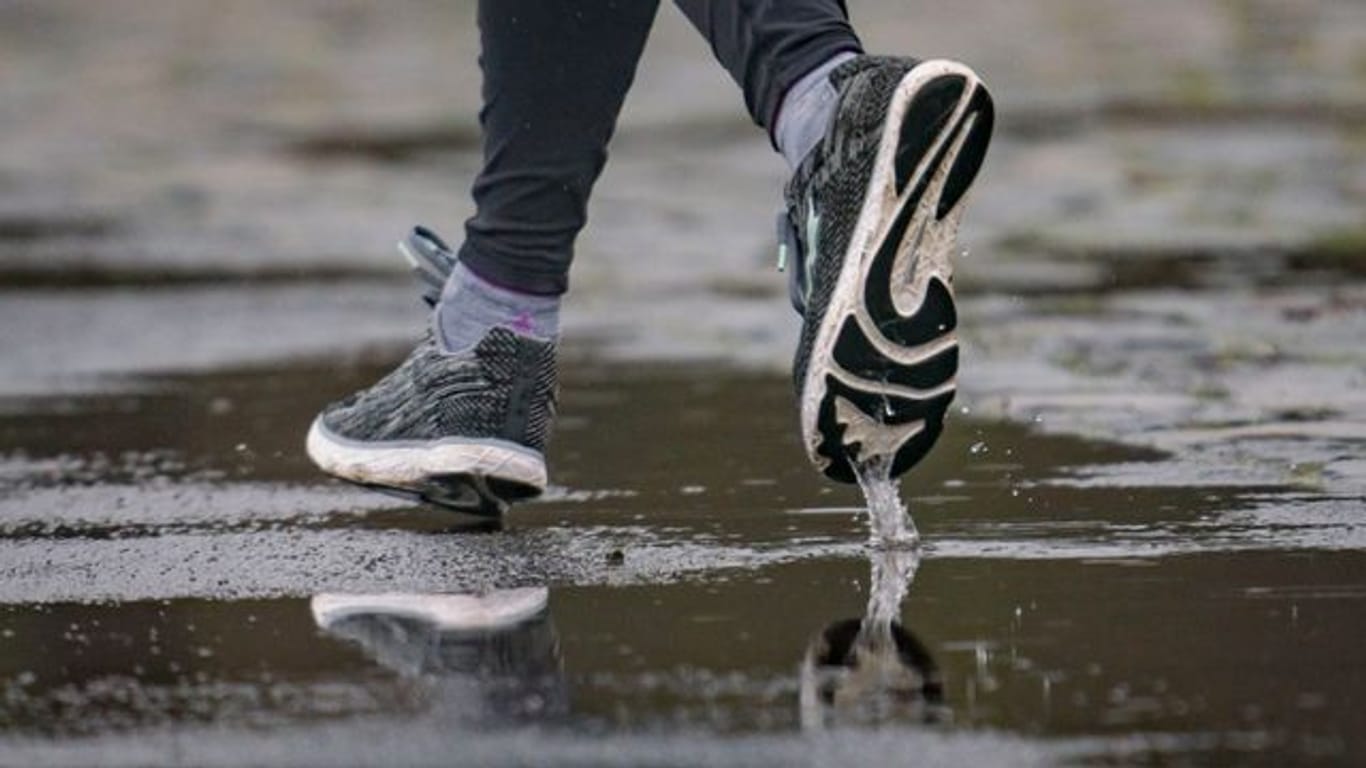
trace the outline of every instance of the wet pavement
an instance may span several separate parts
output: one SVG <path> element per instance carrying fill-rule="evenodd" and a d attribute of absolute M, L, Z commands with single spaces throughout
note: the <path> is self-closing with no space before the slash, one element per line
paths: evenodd
<path fill-rule="evenodd" d="M 1028 764 L 1078 761 L 1275 762 L 1360 755 L 1358 720 L 1366 669 L 1355 663 L 1366 615 L 1366 555 L 1358 500 L 1339 499 L 1300 488 L 1095 482 L 1110 468 L 1163 464 L 1157 452 L 962 417 L 905 487 L 927 545 L 898 617 L 930 662 L 937 693 L 877 687 L 850 673 L 812 691 L 802 664 L 838 622 L 858 622 L 873 589 L 896 588 L 900 571 L 888 567 L 877 585 L 869 570 L 897 553 L 869 551 L 857 493 L 823 484 L 800 462 L 783 379 L 692 365 L 648 368 L 595 365 L 568 369 L 564 419 L 551 458 L 559 484 L 545 501 L 516 508 L 500 526 L 446 515 L 324 482 L 308 466 L 295 445 L 315 403 L 378 374 L 380 367 L 268 369 L 179 377 L 148 393 L 76 398 L 48 411 L 5 416 L 2 436 L 27 452 L 8 461 L 0 521 L 0 611 L 6 763 L 23 764 L 331 763 L 337 761 L 449 764 L 452 746 L 471 742 L 470 763 L 519 763 L 554 754 L 570 764 L 774 764 L 867 761 L 923 752 L 929 761 Z M 512 628 L 448 631 L 414 620 L 352 634 L 318 628 L 309 605 L 318 594 L 478 595 L 549 586 L 548 607 Z M 624 440 L 622 424 L 651 423 L 664 439 Z"/>
<path fill-rule="evenodd" d="M 858 491 L 821 482 L 801 455 L 786 368 L 797 327 L 772 264 L 769 228 L 783 169 L 743 120 L 736 95 L 673 10 L 664 8 L 592 212 L 566 313 L 562 414 L 551 450 L 552 492 L 491 525 L 328 482 L 302 456 L 302 433 L 320 405 L 373 380 L 404 354 L 423 318 L 391 243 L 415 220 L 456 232 L 475 155 L 472 9 L 464 3 L 407 3 L 387 14 L 361 2 L 132 2 L 0 4 L 0 523 L 0 765 L 499 764 L 632 765 L 976 764 L 1351 765 L 1365 761 L 1366 457 L 1366 14 L 1356 2 L 964 2 L 907 10 L 891 2 L 850 3 L 873 48 L 952 53 L 973 62 L 997 89 L 1002 126 L 969 217 L 957 282 L 964 349 L 961 392 L 939 447 L 902 485 L 925 546 L 919 554 L 870 550 Z"/>

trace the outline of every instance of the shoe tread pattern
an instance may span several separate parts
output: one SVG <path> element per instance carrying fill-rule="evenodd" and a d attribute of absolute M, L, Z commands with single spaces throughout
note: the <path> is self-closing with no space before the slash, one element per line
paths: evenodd
<path fill-rule="evenodd" d="M 936 274 L 927 277 L 920 306 L 905 316 L 896 309 L 892 294 L 896 280 L 892 273 L 898 251 L 914 232 L 909 232 L 933 177 L 941 180 L 939 200 L 933 201 L 935 222 L 941 221 L 958 207 L 982 163 L 992 127 L 993 110 L 989 94 L 980 84 L 969 85 L 962 75 L 944 75 L 924 83 L 910 101 L 900 126 L 893 167 L 897 192 L 903 202 L 891 218 L 866 274 L 860 299 L 868 317 L 884 341 L 907 349 L 943 340 L 954 332 L 958 321 L 950 286 Z M 953 399 L 959 352 L 951 338 L 925 357 L 908 366 L 888 358 L 867 334 L 853 313 L 841 320 L 828 367 L 849 374 L 853 382 L 829 372 L 824 378 L 824 393 L 817 412 L 818 443 L 814 452 L 824 460 L 823 472 L 841 483 L 856 481 L 851 463 L 863 458 L 864 447 L 847 435 L 848 425 L 836 406 L 840 399 L 874 421 L 891 428 L 902 427 L 908 435 L 894 454 L 892 476 L 904 473 L 927 454 L 942 431 L 944 415 Z M 810 340 L 805 337 L 799 351 L 798 388 L 805 377 Z M 883 110 L 893 88 L 884 82 L 867 86 L 886 90 Z M 905 397 L 899 387 L 923 391 L 919 397 Z M 921 173 L 915 174 L 928 153 L 933 152 Z M 951 145 L 959 148 L 950 161 L 947 156 Z M 831 275 L 821 275 L 829 285 L 836 281 Z M 865 180 L 872 171 L 861 168 Z"/>

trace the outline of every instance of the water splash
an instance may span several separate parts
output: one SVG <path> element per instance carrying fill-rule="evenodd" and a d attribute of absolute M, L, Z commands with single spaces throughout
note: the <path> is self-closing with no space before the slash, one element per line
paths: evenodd
<path fill-rule="evenodd" d="M 871 545 L 878 548 L 913 548 L 918 546 L 920 538 L 913 521 L 899 495 L 899 484 L 891 476 L 892 456 L 878 455 L 854 464 L 854 470 L 858 483 L 864 494 L 868 507 Z"/>
<path fill-rule="evenodd" d="M 871 555 L 871 575 L 869 599 L 862 625 L 865 632 L 887 627 L 899 619 L 901 607 L 921 561 L 920 547 L 879 549 Z"/>

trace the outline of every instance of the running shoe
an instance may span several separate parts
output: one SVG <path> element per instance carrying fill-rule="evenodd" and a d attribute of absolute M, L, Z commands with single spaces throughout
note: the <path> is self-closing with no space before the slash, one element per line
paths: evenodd
<path fill-rule="evenodd" d="M 821 142 L 796 171 L 786 189 L 787 211 L 779 217 L 780 264 L 789 261 L 793 302 L 804 320 L 793 368 L 803 440 L 810 459 L 824 475 L 839 482 L 854 482 L 856 467 L 878 459 L 889 462 L 891 477 L 899 476 L 921 460 L 937 440 L 956 387 L 958 348 L 950 262 L 967 192 L 983 161 L 993 125 L 993 101 L 974 71 L 955 61 L 870 57 L 852 59 L 832 72 L 831 80 L 839 94 L 836 114 Z"/>
<path fill-rule="evenodd" d="M 372 386 L 325 408 L 313 422 L 307 437 L 307 454 L 324 472 L 358 484 L 469 513 L 493 517 L 504 513 L 510 503 L 539 495 L 547 485 L 544 451 L 556 409 L 557 386 L 554 342 L 525 336 L 500 326 L 489 331 L 472 350 L 454 353 L 444 351 L 433 327 L 399 367 Z M 450 254 L 433 234 L 418 228 L 400 248 L 437 245 Z M 417 251 L 419 257 L 440 269 L 439 253 Z"/>

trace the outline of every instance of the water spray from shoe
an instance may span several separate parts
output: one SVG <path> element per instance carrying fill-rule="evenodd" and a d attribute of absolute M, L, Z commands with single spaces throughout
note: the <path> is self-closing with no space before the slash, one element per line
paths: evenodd
<path fill-rule="evenodd" d="M 920 537 L 912 519 L 900 498 L 898 479 L 891 476 L 892 456 L 878 455 L 854 463 L 854 471 L 867 504 L 870 534 L 870 545 L 877 548 L 898 549 L 915 549 L 919 547 Z"/>

